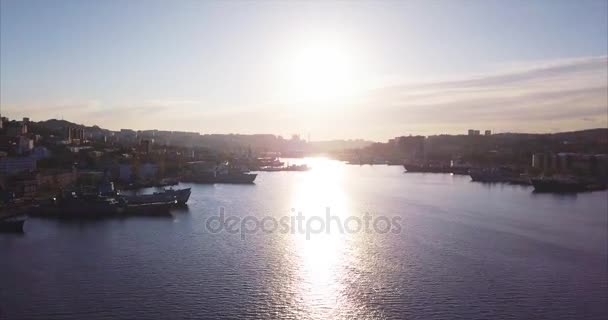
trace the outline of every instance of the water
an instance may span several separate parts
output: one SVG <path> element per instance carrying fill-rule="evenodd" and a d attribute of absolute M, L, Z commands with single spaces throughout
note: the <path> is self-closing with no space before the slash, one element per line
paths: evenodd
<path fill-rule="evenodd" d="M 607 192 L 597 192 L 566 196 L 533 193 L 526 187 L 472 183 L 468 177 L 439 174 L 404 174 L 401 167 L 375 166 L 349 166 L 321 159 L 308 159 L 314 169 L 308 172 L 282 172 L 260 173 L 254 185 L 192 185 L 193 192 L 187 209 L 176 210 L 171 217 L 139 217 L 93 221 L 62 221 L 33 218 L 26 223 L 26 234 L 22 236 L 0 234 L 0 319 L 116 319 L 276 318 L 299 319 L 381 318 L 410 319 L 541 319 L 603 319 L 608 315 L 607 236 Z M 319 234 L 307 234 L 275 231 L 241 235 L 224 232 L 215 234 L 206 229 L 206 219 L 217 215 L 221 206 L 227 216 L 275 217 L 288 216 L 293 208 L 307 217 L 325 217 L 325 207 L 342 222 L 349 216 L 363 218 L 367 212 L 373 217 L 400 217 L 401 233 L 358 232 L 340 233 L 335 229 Z"/>

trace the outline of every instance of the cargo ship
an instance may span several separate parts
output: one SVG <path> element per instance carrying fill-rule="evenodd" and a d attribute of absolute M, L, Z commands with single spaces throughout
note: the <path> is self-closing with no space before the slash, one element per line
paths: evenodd
<path fill-rule="evenodd" d="M 427 165 L 415 164 L 404 164 L 403 166 L 406 171 L 410 173 L 451 173 L 457 175 L 468 175 L 470 168 L 465 166 L 459 166 L 437 165 L 433 165 L 425 164 Z"/>
<path fill-rule="evenodd" d="M 581 192 L 590 190 L 587 183 L 582 180 L 575 177 L 565 176 L 555 176 L 551 177 L 544 177 L 532 178 L 531 181 L 535 192 L 558 192 L 562 193 L 571 192 Z"/>
<path fill-rule="evenodd" d="M 151 216 L 170 215 L 170 209 L 178 202 L 175 200 L 171 201 L 157 202 L 148 202 L 135 204 L 131 204 L 127 203 L 124 208 L 124 213 L 130 215 L 147 215 Z"/>
<path fill-rule="evenodd" d="M 519 176 L 509 168 L 502 167 L 497 168 L 472 169 L 468 171 L 472 181 L 479 182 L 489 183 L 502 182 L 508 182 L 514 177 Z"/>
<path fill-rule="evenodd" d="M 258 175 L 256 174 L 240 172 L 229 172 L 225 173 L 213 172 L 203 172 L 205 173 L 200 173 L 184 178 L 184 181 L 197 183 L 208 184 L 220 183 L 231 184 L 252 184 Z"/>
<path fill-rule="evenodd" d="M 418 164 L 404 164 L 403 166 L 406 171 L 406 172 L 415 173 L 451 173 L 450 169 L 452 169 L 448 166 L 444 166 L 438 165 L 439 166 L 424 164 L 426 165 Z"/>
<path fill-rule="evenodd" d="M 104 197 L 96 195 L 80 195 L 76 193 L 64 195 L 41 201 L 35 204 L 30 210 L 30 215 L 51 216 L 80 217 L 100 217 L 111 216 L 123 213 L 125 205 L 115 198 L 111 197 Z"/>
<path fill-rule="evenodd" d="M 270 172 L 289 171 L 307 171 L 311 169 L 305 164 L 301 164 L 303 165 L 291 165 L 275 167 L 275 166 L 262 167 L 258 170 L 260 171 Z"/>
<path fill-rule="evenodd" d="M 186 188 L 177 190 L 171 189 L 166 189 L 160 192 L 155 192 L 151 194 L 135 195 L 121 195 L 120 197 L 124 199 L 128 204 L 139 204 L 160 203 L 173 202 L 176 204 L 184 205 L 188 201 L 191 194 L 191 188 Z"/>

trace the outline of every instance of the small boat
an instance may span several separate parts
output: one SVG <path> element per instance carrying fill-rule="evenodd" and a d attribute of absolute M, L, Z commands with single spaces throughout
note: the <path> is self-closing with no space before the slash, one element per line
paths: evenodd
<path fill-rule="evenodd" d="M 28 218 L 21 216 L 23 217 L 13 217 L 5 219 L 0 220 L 0 232 L 13 233 L 23 233 L 24 231 L 23 227 L 25 222 Z"/>

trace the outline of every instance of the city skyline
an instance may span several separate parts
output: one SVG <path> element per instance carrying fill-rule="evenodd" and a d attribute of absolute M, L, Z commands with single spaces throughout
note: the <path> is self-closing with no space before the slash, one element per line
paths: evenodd
<path fill-rule="evenodd" d="M 394 2 L 372 3 L 182 2 L 177 5 L 153 1 L 86 3 L 74 1 L 37 2 L 1 0 L 0 41 L 0 104 L 3 116 L 14 118 L 29 117 L 35 121 L 57 118 L 114 130 L 125 128 L 140 130 L 151 129 L 213 133 L 269 133 L 289 137 L 290 133 L 310 134 L 314 140 L 355 139 L 382 141 L 405 134 L 464 134 L 470 128 L 500 132 L 554 132 L 606 127 L 608 107 L 607 62 L 608 10 L 606 1 L 586 1 L 578 3 L 548 1 L 504 3 L 495 1 L 456 3 Z"/>

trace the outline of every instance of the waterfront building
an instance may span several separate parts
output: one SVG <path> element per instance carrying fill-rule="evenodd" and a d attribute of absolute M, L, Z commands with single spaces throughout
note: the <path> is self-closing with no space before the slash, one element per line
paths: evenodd
<path fill-rule="evenodd" d="M 70 170 L 54 170 L 42 172 L 39 172 L 36 176 L 37 185 L 39 190 L 51 190 L 65 188 L 75 184 L 77 176 L 77 171 L 74 169 Z"/>
<path fill-rule="evenodd" d="M 34 147 L 34 141 L 24 136 L 19 136 L 17 147 L 17 151 L 16 149 L 18 155 L 23 155 L 28 153 L 32 151 Z"/>
<path fill-rule="evenodd" d="M 140 140 L 140 151 L 144 153 L 148 154 L 152 152 L 152 146 L 155 140 L 151 139 Z"/>
<path fill-rule="evenodd" d="M 153 179 L 157 177 L 159 170 L 159 166 L 155 164 L 151 163 L 145 163 L 141 165 L 123 164 L 118 165 L 118 179 L 124 182 L 129 182 L 134 180 L 134 178 L 143 179 Z"/>
<path fill-rule="evenodd" d="M 0 174 L 8 175 L 17 173 L 25 171 L 33 171 L 37 169 L 36 163 L 36 159 L 31 157 L 5 157 L 0 159 Z"/>

